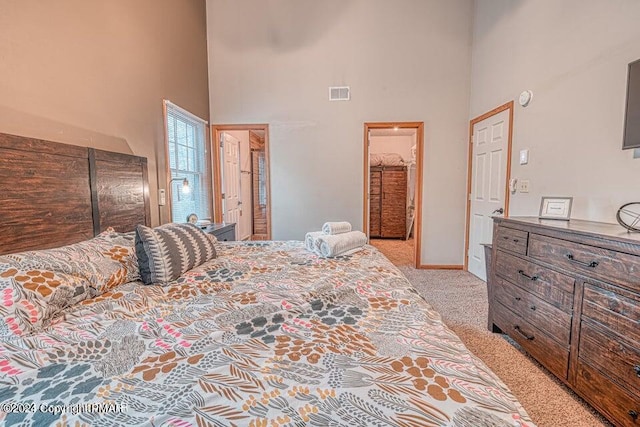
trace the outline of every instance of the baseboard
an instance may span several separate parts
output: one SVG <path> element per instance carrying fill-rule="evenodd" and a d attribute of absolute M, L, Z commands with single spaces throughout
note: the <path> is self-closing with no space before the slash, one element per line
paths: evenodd
<path fill-rule="evenodd" d="M 418 267 L 419 269 L 436 270 L 462 270 L 464 269 L 463 265 L 441 265 L 427 264 L 425 265 L 423 264 Z"/>

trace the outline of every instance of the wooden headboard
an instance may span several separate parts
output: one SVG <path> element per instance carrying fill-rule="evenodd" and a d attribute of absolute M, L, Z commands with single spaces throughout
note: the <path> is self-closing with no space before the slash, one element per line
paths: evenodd
<path fill-rule="evenodd" d="M 62 246 L 91 238 L 110 226 L 119 231 L 132 231 L 137 224 L 150 225 L 150 212 L 147 162 L 146 158 L 0 133 L 0 254 Z"/>

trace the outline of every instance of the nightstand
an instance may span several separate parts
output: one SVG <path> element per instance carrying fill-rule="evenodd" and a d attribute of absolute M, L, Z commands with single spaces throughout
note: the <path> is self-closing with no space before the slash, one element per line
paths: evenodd
<path fill-rule="evenodd" d="M 235 223 L 215 223 L 210 225 L 202 229 L 207 233 L 214 235 L 219 241 L 236 241 Z"/>

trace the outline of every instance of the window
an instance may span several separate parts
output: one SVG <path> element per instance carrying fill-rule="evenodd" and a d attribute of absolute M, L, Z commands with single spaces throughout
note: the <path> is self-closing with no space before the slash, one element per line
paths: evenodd
<path fill-rule="evenodd" d="M 258 202 L 261 207 L 266 207 L 266 186 L 265 163 L 265 152 L 261 150 L 258 154 L 258 175 L 259 179 L 258 194 Z"/>
<path fill-rule="evenodd" d="M 169 167 L 172 181 L 170 185 L 172 222 L 186 222 L 188 215 L 195 213 L 199 219 L 211 219 L 211 213 L 210 182 L 207 163 L 206 127 L 207 123 L 203 120 L 170 102 L 165 100 L 166 112 L 166 130 L 169 159 Z M 185 177 L 190 185 L 187 192 L 183 185 Z"/>

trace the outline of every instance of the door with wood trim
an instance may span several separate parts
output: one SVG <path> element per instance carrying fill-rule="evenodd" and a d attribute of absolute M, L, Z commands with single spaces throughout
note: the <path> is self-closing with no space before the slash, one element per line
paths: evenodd
<path fill-rule="evenodd" d="M 223 196 L 224 208 L 224 221 L 228 223 L 234 223 L 239 224 L 241 219 L 241 193 L 240 160 L 240 141 L 236 138 L 224 132 L 222 140 L 223 142 L 222 152 L 223 150 L 223 162 L 224 166 L 223 183 L 224 192 Z M 236 226 L 236 235 L 238 230 Z"/>
<path fill-rule="evenodd" d="M 251 172 L 254 178 L 250 184 L 254 195 L 248 200 L 242 200 L 242 216 L 250 215 L 253 207 L 258 207 L 260 212 L 252 217 L 252 240 L 271 240 L 270 179 L 269 164 L 270 154 L 269 145 L 269 124 L 215 124 L 211 126 L 212 141 L 218 141 L 220 145 L 219 149 L 212 150 L 214 207 L 214 222 L 224 222 L 226 218 L 225 199 L 225 169 L 224 134 L 241 131 L 248 131 L 252 161 L 251 166 Z M 240 191 L 247 186 L 240 184 Z M 237 233 L 240 239 L 244 236 Z M 239 169 L 238 175 L 243 176 Z M 242 155 L 242 147 L 239 151 Z"/>
<path fill-rule="evenodd" d="M 414 167 L 415 185 L 412 189 L 414 194 L 413 202 L 414 210 L 409 210 L 410 216 L 406 218 L 407 207 L 404 208 L 405 221 L 413 223 L 414 243 L 414 264 L 416 268 L 422 268 L 422 254 L 421 250 L 422 234 L 422 195 L 423 163 L 422 159 L 424 150 L 424 122 L 364 122 L 364 144 L 363 181 L 364 185 L 363 198 L 363 231 L 370 236 L 379 236 L 382 231 L 382 225 L 380 221 L 371 221 L 371 211 L 376 209 L 371 204 L 378 206 L 378 213 L 382 208 L 382 178 L 381 174 L 376 177 L 372 171 L 370 159 L 370 152 L 371 134 L 373 130 L 386 130 L 393 133 L 407 129 L 412 129 L 415 136 L 415 165 L 408 168 Z M 406 174 L 407 180 L 412 175 Z M 406 234 L 401 238 L 409 238 Z M 379 190 L 372 190 L 374 188 Z"/>
<path fill-rule="evenodd" d="M 469 244 L 467 256 L 468 271 L 486 281 L 486 269 L 483 244 L 491 243 L 493 226 L 492 216 L 504 214 L 508 202 L 505 189 L 508 176 L 509 155 L 510 115 L 510 110 L 503 110 L 473 124 L 472 131 L 472 159 L 469 225 Z"/>

